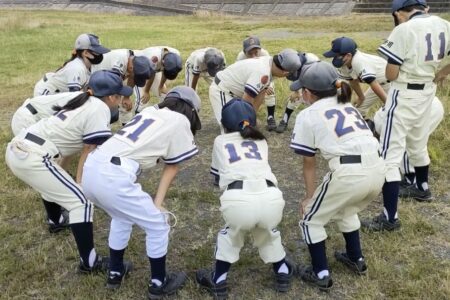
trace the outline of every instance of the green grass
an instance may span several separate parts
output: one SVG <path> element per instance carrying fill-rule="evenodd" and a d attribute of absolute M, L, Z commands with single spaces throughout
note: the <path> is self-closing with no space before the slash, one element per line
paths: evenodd
<path fill-rule="evenodd" d="M 0 77 L 1 87 L 0 150 L 4 153 L 7 143 L 11 138 L 9 123 L 12 114 L 27 97 L 31 96 L 35 82 L 47 71 L 55 70 L 69 57 L 75 38 L 82 32 L 93 32 L 100 36 L 102 42 L 106 47 L 139 49 L 157 45 L 168 45 L 179 49 L 184 59 L 194 50 L 201 47 L 214 46 L 223 50 L 231 64 L 241 48 L 241 41 L 248 34 L 260 35 L 264 47 L 273 53 L 285 47 L 321 54 L 329 47 L 332 39 L 345 35 L 355 38 L 361 50 L 373 53 L 392 28 L 392 18 L 387 15 L 355 15 L 343 17 L 286 18 L 278 17 L 243 18 L 217 15 L 206 16 L 143 17 L 71 12 L 2 10 L 0 14 Z M 364 277 L 357 277 L 349 273 L 333 259 L 333 251 L 344 247 L 343 239 L 332 222 L 328 227 L 327 251 L 335 285 L 331 293 L 323 294 L 295 279 L 291 291 L 285 295 L 278 295 L 271 290 L 271 267 L 263 264 L 249 241 L 242 251 L 240 261 L 233 266 L 229 278 L 232 299 L 446 299 L 450 293 L 450 241 L 449 176 L 450 122 L 448 116 L 450 89 L 448 80 L 438 92 L 446 110 L 446 117 L 430 139 L 429 148 L 432 161 L 430 176 L 430 183 L 437 200 L 429 205 L 402 200 L 399 211 L 403 225 L 400 231 L 387 234 L 362 234 L 363 249 L 369 265 L 369 274 Z M 77 253 L 73 237 L 67 232 L 56 235 L 48 235 L 43 219 L 44 213 L 39 195 L 13 176 L 0 155 L 0 288 L 0 299 L 145 299 L 149 274 L 148 261 L 145 255 L 144 233 L 136 227 L 126 255 L 137 267 L 118 292 L 106 291 L 104 276 L 83 276 L 76 274 Z M 208 173 L 213 139 L 219 132 L 207 96 L 206 84 L 200 82 L 199 93 L 203 101 L 201 115 L 203 128 L 196 137 L 201 154 L 184 165 L 167 197 L 167 207 L 177 215 L 178 225 L 171 231 L 168 259 L 169 269 L 188 271 L 191 277 L 195 269 L 212 265 L 215 237 L 223 223 L 219 211 L 218 190 L 213 187 Z M 280 226 L 283 242 L 298 262 L 309 263 L 309 257 L 298 228 L 298 201 L 304 194 L 301 159 L 288 148 L 289 134 L 279 135 L 267 132 L 272 168 L 278 179 L 286 201 L 284 218 Z M 107 253 L 109 217 L 98 209 L 95 213 L 95 239 L 98 252 Z M 160 171 L 159 167 L 141 176 L 140 181 L 151 194 L 155 194 Z M 289 93 L 287 81 L 281 80 L 276 82 L 278 118 L 284 109 L 284 100 Z M 181 299 L 205 299 L 204 295 L 191 280 L 177 296 Z M 362 217 L 372 216 L 381 209 L 380 199 L 375 199 L 368 209 L 362 213 Z M 325 173 L 326 166 L 322 160 L 318 179 Z M 262 109 L 259 116 L 262 124 L 266 113 Z M 182 84 L 181 75 L 175 82 Z"/>

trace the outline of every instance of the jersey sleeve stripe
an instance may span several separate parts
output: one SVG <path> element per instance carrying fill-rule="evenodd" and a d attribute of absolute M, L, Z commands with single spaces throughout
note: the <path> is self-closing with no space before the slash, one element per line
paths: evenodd
<path fill-rule="evenodd" d="M 90 133 L 83 135 L 83 140 L 88 139 L 86 138 L 99 137 L 106 136 L 110 136 L 112 135 L 110 130 L 101 130 L 103 131 L 98 131 Z"/>
<path fill-rule="evenodd" d="M 299 149 L 301 148 L 311 152 L 314 152 L 314 154 L 317 150 L 317 148 L 314 148 L 304 145 L 292 142 L 291 141 L 290 147 L 294 149 Z"/>
<path fill-rule="evenodd" d="M 199 152 L 197 147 L 195 147 L 195 148 L 178 156 L 173 158 L 165 159 L 163 157 L 163 161 L 167 164 L 176 164 L 183 161 L 188 159 L 192 157 L 197 154 Z"/>
<path fill-rule="evenodd" d="M 369 77 L 371 78 L 376 77 L 376 74 L 370 73 L 366 73 L 368 74 L 364 74 L 360 76 L 362 80 L 363 79 Z"/>
<path fill-rule="evenodd" d="M 381 54 L 386 56 L 399 63 L 399 64 L 403 64 L 403 59 L 400 58 L 382 46 L 378 48 L 378 50 Z"/>
<path fill-rule="evenodd" d="M 315 153 L 312 153 L 304 150 L 298 149 L 294 149 L 294 152 L 297 154 L 304 156 L 311 157 L 315 156 Z"/>
<path fill-rule="evenodd" d="M 81 88 L 81 84 L 77 83 L 68 83 L 67 86 L 70 87 L 76 87 Z"/>
<path fill-rule="evenodd" d="M 202 73 L 199 71 L 193 71 L 195 70 L 192 71 L 193 75 L 199 75 Z"/>
<path fill-rule="evenodd" d="M 212 167 L 211 166 L 210 171 L 211 174 L 219 176 L 220 175 L 218 170 Z"/>
<path fill-rule="evenodd" d="M 246 84 L 245 86 L 245 90 L 248 90 L 252 91 L 256 96 L 259 92 L 260 91 L 251 85 L 250 84 Z"/>

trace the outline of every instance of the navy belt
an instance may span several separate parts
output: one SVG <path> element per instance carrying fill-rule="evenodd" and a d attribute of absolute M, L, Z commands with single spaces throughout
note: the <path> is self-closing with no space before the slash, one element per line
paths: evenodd
<path fill-rule="evenodd" d="M 44 82 L 48 81 L 48 77 L 47 79 L 46 75 L 43 76 L 43 80 Z"/>
<path fill-rule="evenodd" d="M 359 155 L 350 155 L 346 156 L 340 156 L 340 163 L 343 164 L 352 164 L 361 163 L 361 156 Z"/>
<path fill-rule="evenodd" d="M 221 81 L 217 76 L 215 76 L 214 81 L 216 85 L 219 85 Z"/>
<path fill-rule="evenodd" d="M 36 109 L 30 104 L 30 103 L 25 106 L 29 111 L 30 111 L 32 115 L 34 115 L 38 113 Z"/>
<path fill-rule="evenodd" d="M 27 133 L 25 137 L 25 139 L 26 139 L 35 143 L 41 146 L 44 145 L 45 141 L 45 140 L 31 133 Z"/>
<path fill-rule="evenodd" d="M 110 161 L 112 164 L 120 166 L 121 164 L 121 162 L 120 157 L 117 157 L 113 156 Z"/>
<path fill-rule="evenodd" d="M 414 90 L 423 90 L 425 86 L 425 84 L 417 84 L 407 83 L 407 89 Z"/>
<path fill-rule="evenodd" d="M 228 185 L 227 190 L 234 189 L 242 189 L 243 187 L 243 182 L 242 180 L 238 180 L 233 182 Z M 268 180 L 266 180 L 267 186 L 270 187 L 275 187 L 275 184 L 272 182 Z"/>

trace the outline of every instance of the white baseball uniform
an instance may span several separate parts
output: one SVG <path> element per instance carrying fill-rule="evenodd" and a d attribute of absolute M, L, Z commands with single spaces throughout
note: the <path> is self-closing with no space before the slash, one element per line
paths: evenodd
<path fill-rule="evenodd" d="M 272 57 L 267 56 L 243 60 L 236 62 L 225 69 L 217 73 L 215 80 L 210 86 L 209 91 L 209 98 L 216 118 L 219 124 L 221 124 L 221 111 L 223 106 L 234 97 L 242 97 L 245 92 L 251 96 L 255 97 L 270 85 L 271 79 L 271 71 Z"/>
<path fill-rule="evenodd" d="M 154 167 L 160 159 L 167 164 L 177 164 L 197 154 L 198 150 L 195 144 L 188 119 L 183 115 L 165 108 L 160 110 L 155 106 L 145 109 L 137 115 L 124 127 L 95 151 L 89 155 L 84 166 L 82 184 L 85 193 L 94 203 L 106 211 L 112 218 L 109 239 L 109 246 L 113 249 L 125 249 L 128 244 L 133 224 L 139 225 L 146 233 L 146 241 L 147 255 L 152 258 L 158 258 L 163 256 L 167 253 L 169 226 L 166 222 L 165 214 L 155 207 L 152 197 L 147 193 L 143 191 L 141 185 L 135 181 L 140 170 Z"/>
<path fill-rule="evenodd" d="M 297 116 L 290 146 L 297 153 L 304 156 L 313 156 L 319 151 L 328 162 L 331 171 L 325 175 L 323 183 L 318 186 L 313 196 L 304 208 L 304 214 L 300 224 L 303 236 L 307 244 L 314 244 L 325 240 L 327 236 L 324 226 L 331 220 L 336 220 L 339 230 L 345 233 L 360 229 L 360 223 L 357 213 L 366 207 L 380 192 L 384 182 L 385 174 L 384 162 L 378 153 L 379 145 L 361 115 L 350 103 L 338 105 L 336 96 L 319 100 L 303 110 Z"/>
<path fill-rule="evenodd" d="M 380 57 L 365 53 L 357 50 L 352 59 L 351 68 L 345 65 L 341 68 L 338 69 L 339 74 L 342 79 L 349 80 L 357 80 L 369 84 L 375 80 L 379 83 L 386 93 L 389 91 L 390 85 L 386 78 L 385 73 L 387 61 Z M 365 117 L 369 110 L 379 99 L 370 87 L 364 92 L 365 99 L 361 105 L 356 109 Z"/>
<path fill-rule="evenodd" d="M 207 71 L 207 66 L 205 62 L 205 53 L 210 49 L 215 49 L 208 46 L 208 48 L 204 48 L 193 51 L 186 61 L 185 66 L 185 85 L 192 87 L 192 80 L 194 75 L 198 75 L 202 78 L 207 82 L 208 86 L 209 86 L 215 78 L 211 77 Z M 221 50 L 220 53 L 224 59 L 224 63 L 226 63 L 224 54 Z"/>
<path fill-rule="evenodd" d="M 68 103 L 68 102 L 83 92 L 68 92 L 66 93 L 61 93 L 53 95 L 45 96 L 40 96 L 26 99 L 22 106 L 17 109 L 12 118 L 11 125 L 12 130 L 14 135 L 17 136 L 23 128 L 25 129 L 36 123 L 40 120 L 52 116 L 56 111 L 52 109 L 55 105 L 61 107 Z"/>
<path fill-rule="evenodd" d="M 110 70 L 119 72 L 123 77 L 128 75 L 127 69 L 129 57 L 134 53 L 128 49 L 116 49 L 104 54 L 103 55 L 103 59 L 101 63 L 96 65 L 91 65 L 91 71 L 92 73 L 96 71 L 103 70 Z"/>
<path fill-rule="evenodd" d="M 430 116 L 428 125 L 429 129 L 428 133 L 430 136 L 438 126 L 443 119 L 444 115 L 444 108 L 442 102 L 435 96 L 432 102 Z M 382 115 L 386 113 L 385 107 L 383 105 L 375 114 L 373 120 L 375 124 L 375 131 L 379 134 L 381 133 L 383 125 L 383 120 L 385 120 L 385 116 Z M 405 152 L 402 161 L 400 165 L 400 171 L 402 174 L 409 173 L 415 173 L 414 166 L 410 164 L 408 156 L 406 150 Z"/>
<path fill-rule="evenodd" d="M 380 137 L 380 142 L 382 146 L 382 155 L 386 161 L 387 169 L 386 182 L 393 182 L 401 180 L 399 169 L 405 150 L 408 154 L 412 165 L 418 167 L 429 165 L 430 161 L 427 150 L 430 116 L 432 103 L 436 92 L 436 86 L 433 82 L 437 69 L 444 56 L 450 54 L 450 23 L 436 16 L 425 14 L 417 14 L 409 20 L 395 27 L 387 40 L 379 47 L 378 51 L 389 59 L 389 63 L 395 64 L 400 66 L 398 78 L 392 82 L 385 106 L 386 112 Z"/>
<path fill-rule="evenodd" d="M 22 131 L 8 144 L 6 152 L 6 163 L 15 175 L 41 194 L 42 198 L 47 201 L 56 203 L 69 211 L 70 223 L 92 222 L 93 206 L 80 187 L 69 174 L 56 163 L 55 158 L 60 155 L 69 156 L 80 151 L 84 144 L 96 144 L 111 136 L 109 125 L 111 115 L 109 107 L 101 100 L 95 97 L 90 97 L 85 104 L 73 110 L 68 111 L 64 110 L 48 118 L 41 120 L 27 129 Z"/>
<path fill-rule="evenodd" d="M 68 62 L 65 66 L 58 70 L 54 73 L 46 73 L 42 79 L 36 83 L 34 90 L 34 97 L 45 95 L 52 95 L 58 93 L 73 91 L 80 91 L 85 89 L 90 77 L 91 72 L 86 66 L 82 59 L 78 57 Z"/>
<path fill-rule="evenodd" d="M 243 139 L 238 131 L 218 136 L 214 143 L 211 169 L 211 173 L 220 177 L 219 185 L 224 192 L 220 198 L 222 215 L 226 223 L 225 227 L 218 233 L 216 259 L 232 263 L 236 262 L 239 258 L 240 250 L 244 244 L 244 239 L 247 232 L 252 234 L 255 246 L 258 247 L 260 256 L 265 263 L 277 262 L 283 259 L 286 255 L 282 245 L 280 233 L 276 228 L 281 220 L 285 203 L 281 192 L 277 187 L 277 181 L 268 163 L 268 146 L 266 140 L 257 140 Z M 232 188 L 233 184 L 238 186 Z"/>

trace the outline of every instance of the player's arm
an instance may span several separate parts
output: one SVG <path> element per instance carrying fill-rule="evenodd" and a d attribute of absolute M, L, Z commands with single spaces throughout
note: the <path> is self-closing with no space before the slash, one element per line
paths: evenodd
<path fill-rule="evenodd" d="M 167 81 L 167 79 L 164 74 L 165 73 L 162 73 L 161 80 L 158 88 L 159 94 L 160 97 L 161 95 L 161 94 L 165 93 L 166 95 L 167 91 L 165 86 L 165 82 Z"/>
<path fill-rule="evenodd" d="M 150 91 L 151 87 L 153 84 L 155 76 L 155 74 L 153 73 L 150 78 L 146 81 L 146 83 L 144 87 L 143 95 L 141 97 L 141 102 L 142 104 L 146 104 L 149 101 L 150 97 Z"/>
<path fill-rule="evenodd" d="M 386 67 L 386 71 L 385 73 L 386 77 L 389 81 L 393 81 L 397 79 L 399 74 L 400 66 L 399 64 L 393 63 L 389 60 L 387 65 Z"/>
<path fill-rule="evenodd" d="M 383 103 L 383 105 L 386 101 L 387 96 L 385 91 L 378 81 L 376 80 L 375 80 L 370 83 L 370 86 L 373 91 L 380 99 Z"/>
<path fill-rule="evenodd" d="M 89 153 L 93 151 L 97 146 L 96 144 L 84 144 L 79 160 L 77 169 L 76 182 L 79 184 L 81 184 L 82 175 L 83 171 L 83 167 L 87 157 Z"/>
<path fill-rule="evenodd" d="M 178 164 L 166 164 L 164 167 L 156 195 L 154 199 L 154 203 L 157 208 L 161 209 L 167 192 L 172 182 L 179 170 L 179 168 Z"/>
<path fill-rule="evenodd" d="M 358 99 L 355 105 L 357 107 L 358 107 L 364 102 L 365 98 L 364 92 L 363 92 L 360 84 L 358 80 L 354 79 L 350 80 L 349 81 L 350 85 L 355 92 L 358 97 Z"/>
<path fill-rule="evenodd" d="M 258 94 L 257 93 L 256 97 L 252 97 L 249 93 L 245 92 L 242 98 L 244 100 L 252 104 L 256 112 L 260 109 L 259 108 L 262 104 L 265 98 L 266 92 L 265 94 L 265 90 L 263 90 Z"/>
<path fill-rule="evenodd" d="M 199 77 L 200 79 L 200 74 L 193 74 L 191 86 L 192 89 L 196 90 L 196 88 L 198 83 Z"/>
<path fill-rule="evenodd" d="M 450 73 L 450 64 L 445 65 L 442 69 L 437 72 L 434 81 L 435 83 L 439 83 L 443 81 Z"/>

